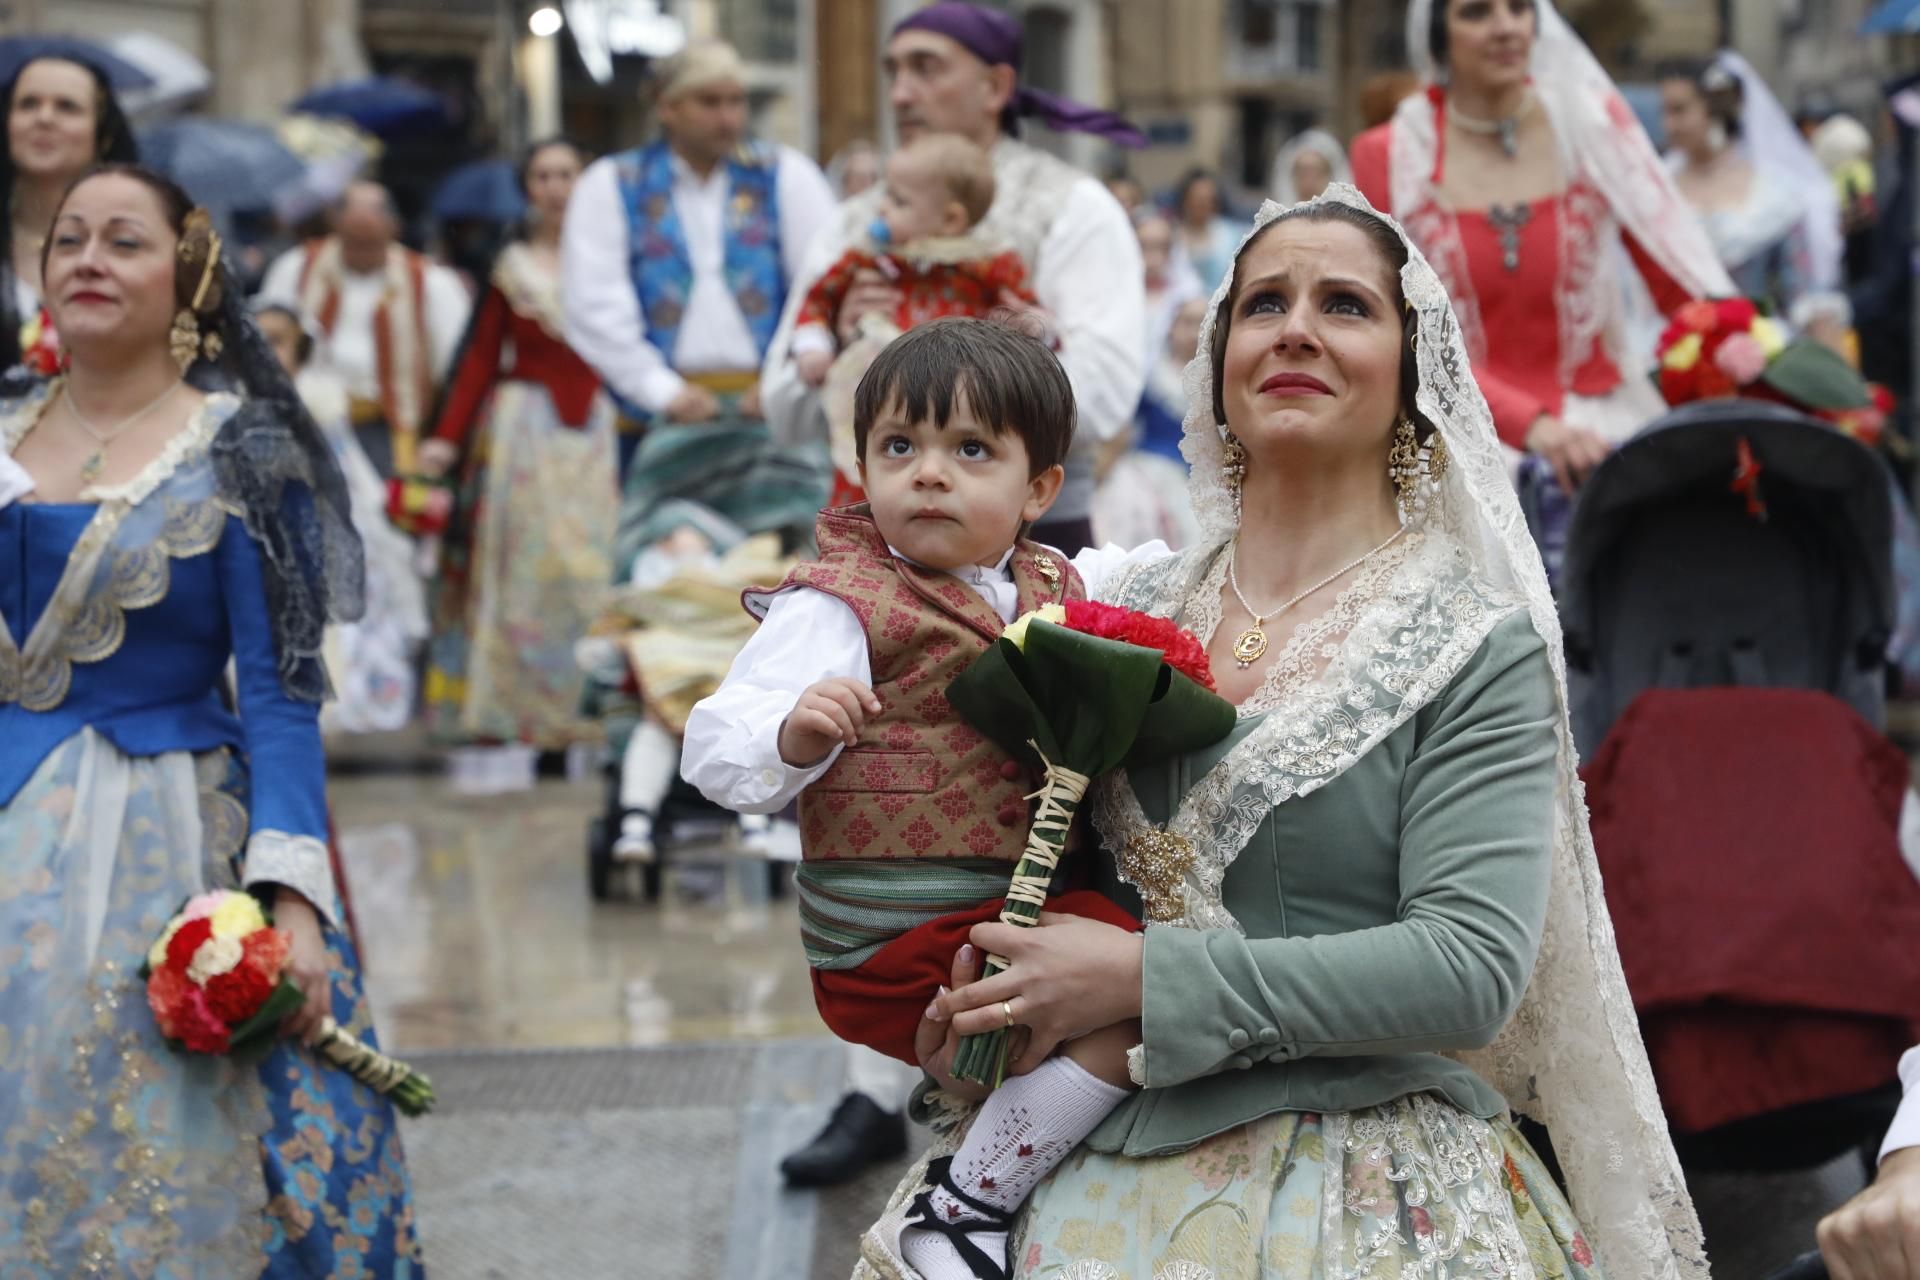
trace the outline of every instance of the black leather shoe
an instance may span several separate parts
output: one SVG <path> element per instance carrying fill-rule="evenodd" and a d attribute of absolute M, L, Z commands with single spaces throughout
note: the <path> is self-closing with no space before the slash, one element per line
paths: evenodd
<path fill-rule="evenodd" d="M 902 1113 L 885 1111 L 862 1093 L 849 1093 L 841 1099 L 824 1128 L 806 1145 L 787 1156 L 779 1166 L 788 1185 L 795 1187 L 820 1187 L 836 1185 L 849 1180 L 874 1163 L 899 1157 L 906 1152 L 906 1122 Z"/>

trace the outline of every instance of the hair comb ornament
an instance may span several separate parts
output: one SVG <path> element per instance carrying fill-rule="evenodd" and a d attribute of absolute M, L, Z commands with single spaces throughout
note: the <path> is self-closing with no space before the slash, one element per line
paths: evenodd
<path fill-rule="evenodd" d="M 197 257 L 200 262 L 200 275 L 188 303 L 176 313 L 169 334 L 169 350 L 183 376 L 197 359 L 217 360 L 225 346 L 218 333 L 210 329 L 202 333 L 199 316 L 220 301 L 216 289 L 218 267 L 223 244 L 207 210 L 197 206 L 188 213 L 184 223 L 177 253 L 183 264 L 192 264 Z"/>

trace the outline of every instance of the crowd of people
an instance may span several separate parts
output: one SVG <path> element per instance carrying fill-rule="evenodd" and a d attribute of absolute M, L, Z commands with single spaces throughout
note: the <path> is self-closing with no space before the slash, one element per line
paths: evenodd
<path fill-rule="evenodd" d="M 329 747 L 422 723 L 463 793 L 525 789 L 543 756 L 606 764 L 608 858 L 657 865 L 680 777 L 737 821 L 748 850 L 797 859 L 802 944 L 823 1019 L 848 1045 L 847 1092 L 822 1132 L 782 1166 L 794 1186 L 828 1185 L 906 1151 L 909 1113 L 934 1134 L 865 1237 L 859 1277 L 1489 1275 L 1704 1278 L 1709 1262 L 1609 917 L 1582 786 L 1555 583 L 1582 485 L 1670 406 L 1661 389 L 1729 299 L 1745 297 L 1843 373 L 1906 384 L 1906 354 L 1876 326 L 1906 325 L 1900 202 L 1876 190 L 1872 133 L 1846 115 L 1797 122 L 1735 53 L 1663 71 L 1664 157 L 1551 0 L 1414 0 L 1407 22 L 1415 74 L 1374 85 L 1357 138 L 1309 129 L 1279 149 L 1256 213 L 1203 168 L 1156 196 L 1122 172 L 1100 180 L 1022 138 L 1023 124 L 1140 145 L 1125 119 L 1021 84 L 1021 25 L 1000 9 L 939 0 L 893 27 L 882 64 L 898 147 L 848 146 L 828 165 L 750 136 L 746 67 L 726 43 L 699 40 L 657 68 L 654 140 L 599 158 L 564 137 L 537 141 L 518 161 L 526 212 L 473 280 L 406 244 L 392 195 L 368 178 L 345 188 L 321 233 L 275 258 L 250 297 L 209 214 L 139 156 L 105 74 L 76 56 L 29 60 L 5 87 L 0 365 L 0 848 L 0 1253 L 24 1275 L 422 1275 L 424 1266 L 392 1105 L 306 1049 L 325 1016 L 374 1043 L 325 795 Z M 941 691 L 1025 615 L 1093 599 L 1179 622 L 1205 651 L 1233 728 L 1204 749 L 1116 769 L 1086 792 L 1094 820 L 1032 930 L 1003 917 L 1009 870 L 1031 846 L 1032 790 L 1056 777 L 965 719 Z M 140 974 L 169 912 L 216 887 L 248 888 L 272 908 L 303 1003 L 264 1062 L 178 1054 L 150 1016 Z M 1824 1222 L 1818 1242 L 1841 1280 L 1920 1278 L 1920 1104 L 1908 1098 L 1883 1143 L 1878 1181 Z M 1888 470 L 1899 626 L 1861 663 L 1920 678 L 1920 535 Z M 963 1036 L 1016 1032 L 1014 1073 L 990 1090 L 955 1064 Z M 1787 397 L 1794 409 L 1852 430 L 1860 417 Z M 193 963 L 231 971 L 211 938 Z M 1899 1070 L 1920 1097 L 1920 1049 Z"/>

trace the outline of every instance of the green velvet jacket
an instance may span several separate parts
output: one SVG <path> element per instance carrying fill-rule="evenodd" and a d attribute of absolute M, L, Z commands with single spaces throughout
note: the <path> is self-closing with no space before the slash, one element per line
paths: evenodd
<path fill-rule="evenodd" d="M 1221 897 L 1245 933 L 1152 925 L 1144 943 L 1144 1086 L 1088 1139 L 1093 1149 L 1139 1156 L 1174 1151 L 1276 1111 L 1348 1111 L 1427 1090 L 1484 1119 L 1503 1114 L 1507 1101 L 1488 1082 L 1441 1051 L 1487 1046 L 1522 1000 L 1537 952 L 1547 908 L 1555 779 L 1555 701 L 1545 645 L 1523 611 L 1502 619 L 1441 693 L 1326 786 L 1276 806 L 1225 874 Z M 1142 808 L 1154 823 L 1165 822 L 1178 799 L 1259 722 L 1249 717 L 1217 747 L 1131 774 Z M 1141 899 L 1102 858 L 1097 886 L 1137 912 Z"/>

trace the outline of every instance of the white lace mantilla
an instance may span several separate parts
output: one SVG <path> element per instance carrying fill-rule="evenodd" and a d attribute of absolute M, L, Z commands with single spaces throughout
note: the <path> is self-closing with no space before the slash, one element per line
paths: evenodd
<path fill-rule="evenodd" d="M 1162 830 L 1182 838 L 1194 851 L 1184 882 L 1184 927 L 1241 929 L 1220 895 L 1225 872 L 1276 806 L 1324 787 L 1444 691 L 1498 622 L 1523 607 L 1520 599 L 1476 579 L 1464 553 L 1443 533 L 1416 533 L 1352 584 L 1329 610 L 1295 633 L 1242 713 L 1266 716 L 1189 791 Z M 1186 618 L 1204 642 L 1219 624 L 1219 581 L 1226 555 L 1218 544 L 1131 571 L 1107 593 L 1111 602 L 1160 616 Z M 1114 770 L 1096 785 L 1095 822 L 1109 850 L 1119 851 L 1157 830 L 1143 811 L 1126 770 Z M 1121 878 L 1146 891 L 1128 872 L 1127 858 L 1116 859 Z"/>
<path fill-rule="evenodd" d="M 1617 951 L 1593 846 L 1568 717 L 1562 635 L 1555 602 L 1510 481 L 1488 407 L 1476 384 L 1456 308 L 1434 267 L 1396 221 L 1386 218 L 1409 252 L 1400 285 L 1416 321 L 1417 408 L 1440 432 L 1453 462 L 1443 481 L 1426 485 L 1407 522 L 1465 557 L 1470 576 L 1430 578 L 1442 608 L 1457 597 L 1446 584 L 1470 585 L 1482 608 L 1516 598 L 1546 645 L 1559 709 L 1553 876 L 1540 950 L 1521 1006 L 1489 1048 L 1453 1055 L 1504 1093 L 1511 1105 L 1548 1125 L 1573 1201 L 1607 1275 L 1648 1280 L 1702 1280 L 1708 1273 L 1700 1227 L 1669 1135 Z M 1219 874 L 1222 842 L 1249 821 L 1270 777 L 1277 792 L 1316 781 L 1313 770 L 1342 768 L 1380 739 L 1382 705 L 1354 707 L 1332 694 L 1273 712 L 1297 732 L 1333 734 L 1332 742 L 1254 731 L 1268 745 L 1270 763 L 1235 765 L 1248 782 L 1184 805 L 1185 822 L 1211 817 L 1210 854 L 1194 872 L 1194 880 Z M 1215 547 L 1237 534 L 1239 512 L 1225 475 L 1224 427 L 1212 420 L 1214 319 L 1234 286 L 1231 271 L 1211 299 L 1196 355 L 1185 372 L 1189 411 L 1182 433 L 1194 508 Z M 1568 89 L 1600 119 L 1580 118 L 1573 148 L 1578 172 L 1607 175 L 1629 156 L 1658 164 L 1647 144 L 1600 133 L 1617 96 L 1596 91 L 1604 76 L 1548 2 L 1539 0 L 1544 43 L 1570 66 Z M 1624 178 L 1605 187 L 1614 213 L 1660 260 L 1687 236 L 1660 238 L 1677 192 Z M 1461 642 L 1435 656 L 1424 678 L 1409 677 L 1395 709 L 1428 698 L 1475 628 L 1422 615 Z M 1686 285 L 1723 275 L 1695 225 L 1705 262 L 1674 272 Z M 1373 210 L 1358 190 L 1335 184 L 1320 200 Z M 1367 637 L 1351 635 L 1334 672 L 1352 668 Z M 1186 887 L 1201 919 L 1218 883 Z M 1254 220 L 1249 240 L 1284 211 L 1269 201 Z M 1147 592 L 1144 577 L 1113 590 Z M 1152 593 L 1172 599 L 1183 593 L 1170 586 Z M 1361 623 L 1384 639 L 1389 628 Z M 1545 78 L 1536 52 L 1536 84 Z M 1423 23 L 1427 0 L 1415 0 Z"/>

